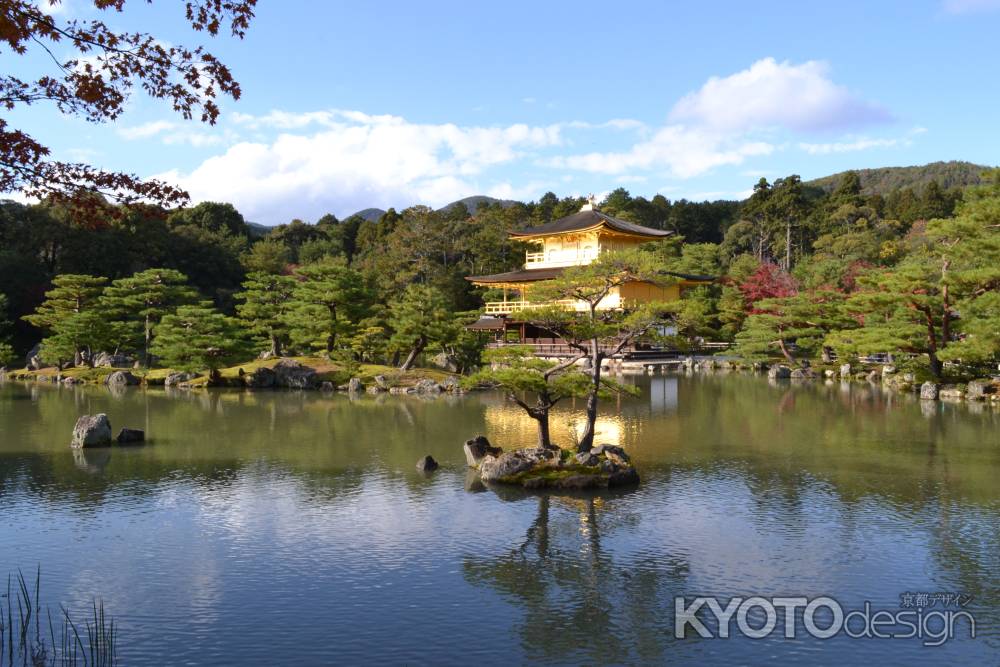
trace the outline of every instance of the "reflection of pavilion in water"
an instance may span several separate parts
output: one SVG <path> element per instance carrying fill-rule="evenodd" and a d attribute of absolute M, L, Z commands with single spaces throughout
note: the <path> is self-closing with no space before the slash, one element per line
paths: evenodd
<path fill-rule="evenodd" d="M 678 378 L 670 376 L 652 376 L 638 398 L 629 398 L 618 401 L 613 399 L 601 401 L 596 427 L 596 442 L 624 446 L 635 443 L 643 427 L 644 417 L 674 413 L 678 406 Z M 484 416 L 487 428 L 499 444 L 509 443 L 532 442 L 537 438 L 537 424 L 521 408 L 506 401 L 498 400 L 487 404 Z M 563 446 L 575 444 L 581 438 L 585 425 L 584 402 L 567 400 L 559 404 L 551 413 L 550 426 L 554 442 Z"/>

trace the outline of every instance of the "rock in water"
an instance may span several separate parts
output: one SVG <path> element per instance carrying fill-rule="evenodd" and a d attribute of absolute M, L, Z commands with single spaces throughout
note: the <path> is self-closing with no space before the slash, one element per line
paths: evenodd
<path fill-rule="evenodd" d="M 966 398 L 969 400 L 985 400 L 990 395 L 994 393 L 996 389 L 994 385 L 988 380 L 973 380 L 968 383 L 966 389 Z"/>
<path fill-rule="evenodd" d="M 414 386 L 416 393 L 427 394 L 436 394 L 441 393 L 442 389 L 438 383 L 430 379 L 422 379 Z"/>
<path fill-rule="evenodd" d="M 852 370 L 851 364 L 846 363 L 841 365 L 839 371 L 840 377 L 845 379 L 850 378 Z"/>
<path fill-rule="evenodd" d="M 76 448 L 82 448 L 108 446 L 112 441 L 112 432 L 110 422 L 106 414 L 102 413 L 95 415 L 85 415 L 80 417 L 74 426 L 71 447 Z"/>
<path fill-rule="evenodd" d="M 480 464 L 480 475 L 483 481 L 497 481 L 532 469 L 542 464 L 547 464 L 559 455 L 553 450 L 537 448 L 539 449 L 524 449 L 502 454 L 498 457 L 487 455 Z"/>
<path fill-rule="evenodd" d="M 922 384 L 920 388 L 920 399 L 925 400 L 938 400 L 938 396 L 940 388 L 938 384 L 928 381 Z"/>
<path fill-rule="evenodd" d="M 269 368 L 264 367 L 256 368 L 253 372 L 243 375 L 243 381 L 244 385 L 250 388 L 269 388 L 274 386 L 276 382 L 276 373 Z"/>
<path fill-rule="evenodd" d="M 439 465 L 433 457 L 429 455 L 426 455 L 419 460 L 416 465 L 417 469 L 422 472 L 431 472 L 437 469 Z"/>
<path fill-rule="evenodd" d="M 110 386 L 123 386 L 138 385 L 140 382 L 139 378 L 135 376 L 129 371 L 123 370 L 112 372 L 106 379 L 104 383 Z"/>
<path fill-rule="evenodd" d="M 778 365 L 779 366 L 774 366 L 769 369 L 767 374 L 769 379 L 789 379 L 792 374 L 791 370 L 788 366 Z"/>
<path fill-rule="evenodd" d="M 169 387 L 173 387 L 188 382 L 198 376 L 194 374 L 182 372 L 168 374 L 164 381 L 164 386 Z"/>
<path fill-rule="evenodd" d="M 349 380 L 348 387 L 348 391 L 352 393 L 360 393 L 364 391 L 364 386 L 360 378 L 353 377 Z"/>
<path fill-rule="evenodd" d="M 291 359 L 282 359 L 272 368 L 276 375 L 275 384 L 280 387 L 299 389 L 312 389 L 319 385 L 319 379 L 315 370 L 305 366 L 299 362 Z"/>
<path fill-rule="evenodd" d="M 137 443 L 144 442 L 144 431 L 139 429 L 122 428 L 116 438 L 117 443 L 120 445 L 136 444 Z"/>
<path fill-rule="evenodd" d="M 493 447 L 485 436 L 478 435 L 474 438 L 466 441 L 463 447 L 468 465 L 473 468 L 478 467 L 481 462 L 487 455 L 498 456 L 502 453 L 502 449 L 498 447 Z"/>

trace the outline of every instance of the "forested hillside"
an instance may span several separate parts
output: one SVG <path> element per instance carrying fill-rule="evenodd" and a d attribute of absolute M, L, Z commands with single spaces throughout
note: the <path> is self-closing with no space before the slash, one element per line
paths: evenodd
<path fill-rule="evenodd" d="M 861 193 L 865 195 L 886 195 L 896 190 L 909 189 L 920 191 L 931 182 L 935 182 L 944 189 L 959 188 L 980 183 L 980 176 L 988 167 L 962 161 L 941 161 L 919 166 L 890 167 L 856 170 L 861 184 Z M 846 172 L 842 172 L 806 182 L 806 185 L 818 187 L 827 192 L 832 192 Z"/>

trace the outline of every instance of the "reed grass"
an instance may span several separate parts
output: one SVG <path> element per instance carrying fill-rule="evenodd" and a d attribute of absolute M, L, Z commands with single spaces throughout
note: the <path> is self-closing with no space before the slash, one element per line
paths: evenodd
<path fill-rule="evenodd" d="M 92 602 L 91 616 L 80 624 L 74 620 L 67 609 L 61 605 L 58 623 L 54 623 L 51 609 L 41 606 L 39 567 L 32 587 L 19 569 L 16 577 L 8 575 L 4 606 L 0 608 L 0 667 L 110 667 L 117 664 L 116 642 L 117 638 L 117 627 L 114 619 L 107 615 L 102 600 Z M 46 618 L 48 637 L 44 635 L 42 619 L 43 611 Z"/>

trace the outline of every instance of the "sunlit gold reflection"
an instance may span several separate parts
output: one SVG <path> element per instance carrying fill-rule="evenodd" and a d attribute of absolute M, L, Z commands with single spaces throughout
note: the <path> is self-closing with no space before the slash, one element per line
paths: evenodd
<path fill-rule="evenodd" d="M 522 446 L 537 442 L 537 422 L 528 416 L 520 407 L 510 404 L 488 405 L 485 412 L 485 421 L 489 431 L 499 443 Z M 550 415 L 550 426 L 553 442 L 564 447 L 572 446 L 579 442 L 585 428 L 585 416 L 583 410 L 556 410 Z M 595 442 L 622 446 L 626 444 L 624 434 L 627 426 L 620 414 L 607 414 L 598 417 L 596 424 L 596 433 Z"/>

